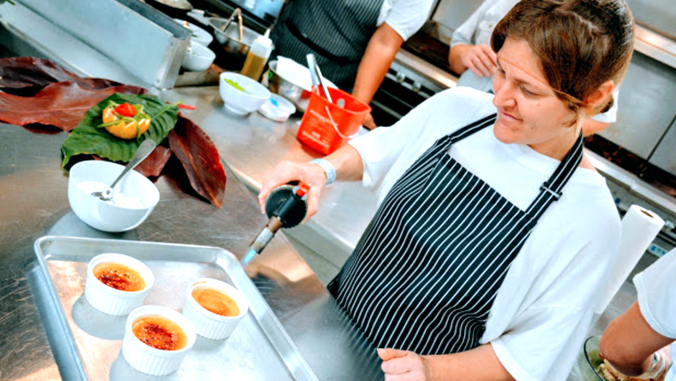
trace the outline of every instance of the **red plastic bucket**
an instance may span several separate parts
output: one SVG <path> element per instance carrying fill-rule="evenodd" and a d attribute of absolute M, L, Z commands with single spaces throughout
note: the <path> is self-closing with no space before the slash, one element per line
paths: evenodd
<path fill-rule="evenodd" d="M 349 94 L 339 89 L 329 88 L 329 93 L 334 103 L 329 103 L 327 99 L 317 94 L 317 90 L 312 91 L 307 108 L 303 116 L 297 136 L 298 140 L 323 154 L 328 155 L 345 144 L 350 139 L 356 135 L 360 126 L 371 110 L 370 106 L 358 100 Z M 341 98 L 345 102 L 343 108 L 336 105 Z"/>

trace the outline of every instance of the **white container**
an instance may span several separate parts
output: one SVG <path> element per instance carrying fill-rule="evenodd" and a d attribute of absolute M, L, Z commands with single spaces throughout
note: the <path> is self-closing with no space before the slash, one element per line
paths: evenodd
<path fill-rule="evenodd" d="M 274 121 L 280 122 L 284 122 L 296 111 L 296 107 L 290 101 L 283 97 L 277 94 L 271 94 L 271 98 L 264 103 L 257 112 Z"/>
<path fill-rule="evenodd" d="M 213 40 L 213 36 L 209 32 L 198 26 L 192 23 L 179 19 L 175 18 L 174 20 L 182 26 L 186 27 L 184 23 L 188 23 L 187 29 L 191 30 L 191 41 L 196 42 L 204 46 L 208 46 Z"/>
<path fill-rule="evenodd" d="M 203 71 L 209 68 L 216 57 L 216 54 L 211 50 L 205 46 L 191 41 L 190 44 L 191 49 L 188 49 L 185 54 L 182 63 L 183 68 L 190 71 Z"/>
<path fill-rule="evenodd" d="M 151 289 L 154 283 L 154 276 L 151 270 L 142 262 L 132 257 L 126 255 L 114 253 L 104 253 L 93 258 L 88 264 L 85 288 L 85 298 L 91 306 L 100 311 L 112 315 L 126 315 L 142 304 L 144 299 Z M 117 263 L 128 267 L 138 272 L 145 282 L 145 289 L 138 291 L 124 291 L 115 289 L 106 285 L 97 279 L 94 274 L 94 268 L 98 265 L 104 263 Z"/>
<path fill-rule="evenodd" d="M 269 99 L 271 95 L 270 91 L 258 82 L 252 79 L 237 73 L 229 72 L 224 72 L 220 74 L 219 85 L 219 92 L 224 102 L 226 108 L 234 114 L 245 115 L 259 109 L 263 103 Z M 239 90 L 224 80 L 226 79 L 231 80 L 239 85 L 244 91 Z"/>
<path fill-rule="evenodd" d="M 183 309 L 183 314 L 193 325 L 197 334 L 210 339 L 221 340 L 229 337 L 246 314 L 248 310 L 248 303 L 245 296 L 237 289 L 226 283 L 215 279 L 204 278 L 200 278 L 191 282 L 187 290 L 187 301 Z M 223 293 L 235 301 L 239 308 L 239 313 L 237 316 L 229 317 L 216 314 L 202 307 L 192 296 L 192 292 L 198 289 L 212 289 Z"/>
<path fill-rule="evenodd" d="M 126 205 L 103 201 L 91 195 L 91 190 L 84 186 L 93 182 L 100 183 L 103 189 L 111 184 L 123 170 L 124 166 L 110 162 L 94 160 L 78 162 L 71 169 L 69 174 L 68 199 L 71 207 L 76 215 L 89 226 L 107 232 L 121 232 L 133 229 L 140 225 L 150 214 L 159 201 L 160 197 L 156 186 L 149 180 L 138 172 L 132 170 L 115 186 L 115 192 L 128 199 L 137 199 L 137 205 Z"/>
<path fill-rule="evenodd" d="M 195 331 L 191 323 L 181 314 L 169 308 L 161 306 L 143 306 L 132 311 L 127 320 L 125 326 L 125 332 L 122 345 L 122 354 L 126 361 L 134 368 L 144 373 L 155 376 L 160 376 L 169 374 L 175 372 L 180 366 L 186 354 L 193 346 L 196 340 L 196 336 Z M 185 347 L 179 350 L 162 350 L 154 348 L 140 341 L 132 332 L 132 323 L 138 319 L 147 316 L 161 316 L 175 322 L 184 331 L 187 336 L 187 343 Z"/>

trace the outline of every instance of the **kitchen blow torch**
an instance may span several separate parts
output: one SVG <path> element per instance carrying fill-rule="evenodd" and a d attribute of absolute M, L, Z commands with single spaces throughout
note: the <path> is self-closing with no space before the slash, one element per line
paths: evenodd
<path fill-rule="evenodd" d="M 240 262 L 243 267 L 246 267 L 252 259 L 264 249 L 280 228 L 290 228 L 298 225 L 305 217 L 307 213 L 307 194 L 310 189 L 309 185 L 300 181 L 297 185 L 283 185 L 276 188 L 268 195 L 265 205 L 265 210 L 269 220 L 266 225 L 252 242 L 249 250 Z"/>

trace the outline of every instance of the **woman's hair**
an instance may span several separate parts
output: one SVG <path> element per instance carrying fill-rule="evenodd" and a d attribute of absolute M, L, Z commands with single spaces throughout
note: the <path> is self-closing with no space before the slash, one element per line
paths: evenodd
<path fill-rule="evenodd" d="M 613 80 L 616 86 L 620 83 L 627 71 L 633 52 L 633 39 L 634 21 L 630 10 L 624 0 L 522 0 L 498 23 L 492 35 L 491 44 L 494 51 L 499 52 L 507 37 L 527 42 L 538 58 L 549 85 L 556 90 L 557 96 L 565 102 L 571 110 L 578 114 L 584 100 L 608 80 Z M 605 112 L 611 107 L 614 101 L 612 95 L 594 112 Z"/>

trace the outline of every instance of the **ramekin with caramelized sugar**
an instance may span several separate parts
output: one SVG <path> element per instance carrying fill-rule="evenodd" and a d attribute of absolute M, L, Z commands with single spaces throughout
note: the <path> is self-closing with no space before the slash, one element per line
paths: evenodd
<path fill-rule="evenodd" d="M 160 376 L 169 374 L 175 372 L 180 366 L 186 354 L 193 346 L 196 340 L 195 330 L 191 322 L 178 312 L 169 308 L 161 306 L 153 306 L 149 305 L 140 307 L 130 313 L 125 325 L 125 331 L 122 346 L 122 353 L 125 360 L 134 368 L 144 373 L 155 376 Z M 168 350 L 158 349 L 143 342 L 135 336 L 132 330 L 133 323 L 139 320 L 147 317 L 158 317 L 166 319 L 178 325 L 183 331 L 187 337 L 186 345 L 179 349 L 175 350 Z"/>
<path fill-rule="evenodd" d="M 186 296 L 187 300 L 183 310 L 183 314 L 193 325 L 197 334 L 209 339 L 220 340 L 229 337 L 246 314 L 248 310 L 248 303 L 244 294 L 232 286 L 219 280 L 207 278 L 199 278 L 189 283 Z M 193 292 L 202 289 L 209 289 L 217 291 L 224 294 L 236 303 L 239 310 L 238 314 L 234 316 L 224 316 L 210 311 L 198 303 L 193 296 Z"/>
<path fill-rule="evenodd" d="M 112 315 L 126 315 L 143 303 L 144 299 L 151 289 L 154 283 L 154 277 L 150 268 L 140 261 L 132 257 L 126 255 L 114 253 L 103 253 L 91 259 L 88 265 L 85 289 L 85 297 L 91 306 L 100 311 Z M 95 268 L 106 263 L 116 263 L 130 268 L 138 273 L 143 279 L 145 283 L 145 287 L 138 291 L 127 291 L 119 290 L 105 284 L 97 278 L 94 273 Z"/>

